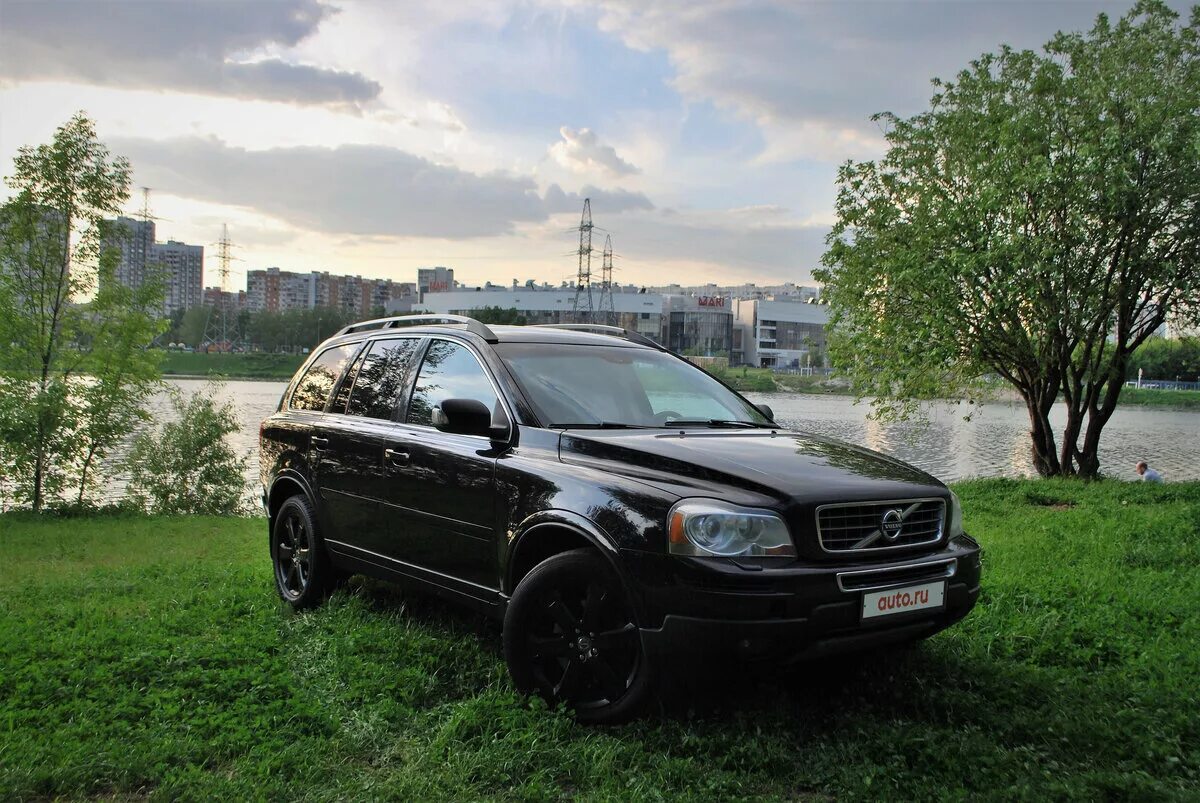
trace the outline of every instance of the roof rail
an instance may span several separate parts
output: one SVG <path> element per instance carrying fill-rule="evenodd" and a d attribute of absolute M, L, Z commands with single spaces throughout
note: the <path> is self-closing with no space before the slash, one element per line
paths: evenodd
<path fill-rule="evenodd" d="M 581 323 L 583 324 L 539 324 L 529 325 L 533 328 L 549 328 L 580 331 L 586 331 L 620 337 L 640 345 L 648 346 L 661 351 L 669 351 L 663 345 L 637 332 L 615 326 Z"/>
<path fill-rule="evenodd" d="M 408 325 L 419 325 L 429 323 L 447 323 L 464 325 L 467 331 L 477 335 L 490 343 L 498 343 L 498 338 L 488 326 L 477 320 L 466 316 L 449 314 L 415 314 L 375 319 L 355 323 L 342 328 L 336 335 L 341 335 L 370 330 L 396 328 Z"/>

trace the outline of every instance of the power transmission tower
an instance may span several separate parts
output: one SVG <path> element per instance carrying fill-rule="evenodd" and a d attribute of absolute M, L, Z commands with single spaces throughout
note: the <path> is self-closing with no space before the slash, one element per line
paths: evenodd
<path fill-rule="evenodd" d="M 613 256 L 611 235 L 606 235 L 605 245 L 602 254 L 603 258 L 602 265 L 601 294 L 599 305 L 599 311 L 606 325 L 615 325 L 616 318 L 613 294 Z"/>
<path fill-rule="evenodd" d="M 572 323 L 591 323 L 594 311 L 591 282 L 592 231 L 593 227 L 589 197 L 584 202 L 579 231 L 578 268 L 574 299 L 572 306 Z"/>
<path fill-rule="evenodd" d="M 229 351 L 237 350 L 243 345 L 236 330 L 236 316 L 232 314 L 228 303 L 230 268 L 231 261 L 236 260 L 231 251 L 235 244 L 229 240 L 227 224 L 223 224 L 221 237 L 217 244 L 218 248 L 218 274 L 220 278 L 220 293 L 217 298 L 218 304 L 209 306 L 202 345 L 206 350 Z"/>
<path fill-rule="evenodd" d="M 218 243 L 218 271 L 220 279 L 220 287 L 223 292 L 229 292 L 230 261 L 233 259 L 230 250 L 233 245 L 229 239 L 228 234 L 228 228 L 227 224 L 223 224 L 222 229 L 222 236 Z"/>

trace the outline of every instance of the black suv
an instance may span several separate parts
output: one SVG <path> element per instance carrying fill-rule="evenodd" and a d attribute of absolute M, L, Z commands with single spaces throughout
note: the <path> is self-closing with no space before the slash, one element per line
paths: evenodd
<path fill-rule="evenodd" d="M 341 576 L 357 573 L 414 584 L 502 619 L 504 655 L 516 687 L 570 703 L 583 721 L 612 722 L 632 716 L 652 693 L 656 671 L 667 661 L 714 651 L 746 659 L 795 660 L 927 637 L 967 615 L 979 595 L 980 547 L 963 532 L 959 501 L 942 483 L 914 467 L 859 447 L 779 427 L 767 406 L 753 404 L 699 368 L 639 334 L 603 326 L 492 326 L 458 316 L 406 316 L 351 325 L 315 349 L 261 429 L 261 475 L 277 586 L 284 600 L 299 608 L 318 603 Z"/>

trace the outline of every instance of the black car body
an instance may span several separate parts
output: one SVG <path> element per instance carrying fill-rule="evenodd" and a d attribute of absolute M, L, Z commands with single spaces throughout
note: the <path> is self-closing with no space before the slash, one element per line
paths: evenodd
<path fill-rule="evenodd" d="M 900 461 L 835 440 L 782 429 L 770 416 L 686 361 L 637 335 L 604 327 L 488 327 L 465 318 L 412 316 L 350 326 L 315 350 L 260 431 L 263 500 L 271 520 L 272 552 L 281 595 L 297 606 L 316 603 L 338 576 L 354 572 L 417 585 L 505 620 L 505 655 L 519 688 L 569 700 L 585 720 L 610 721 L 631 715 L 653 687 L 653 675 L 666 660 L 714 651 L 750 659 L 791 660 L 927 637 L 966 615 L 979 595 L 979 546 L 962 531 L 957 499 L 940 481 Z M 695 403 L 702 410 L 733 410 L 733 418 L 704 418 L 654 408 Z"/>

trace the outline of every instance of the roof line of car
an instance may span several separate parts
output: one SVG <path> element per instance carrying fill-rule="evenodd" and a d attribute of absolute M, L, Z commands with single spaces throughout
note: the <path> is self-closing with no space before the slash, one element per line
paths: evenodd
<path fill-rule="evenodd" d="M 492 344 L 503 342 L 503 338 L 485 324 L 467 316 L 448 314 L 418 314 L 374 319 L 355 323 L 342 328 L 331 339 L 349 335 L 382 333 L 397 330 L 420 332 L 449 330 L 455 332 L 467 331 Z M 638 332 L 614 326 L 584 323 L 580 324 L 548 324 L 510 325 L 514 328 L 525 329 L 551 329 L 570 332 L 577 332 L 610 336 L 633 345 L 646 347 L 661 351 L 669 351 L 665 346 Z"/>

